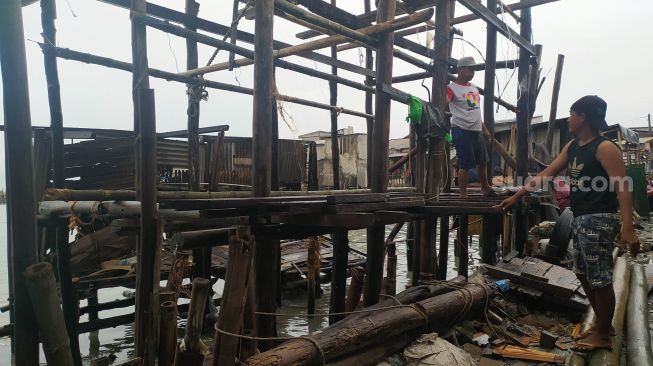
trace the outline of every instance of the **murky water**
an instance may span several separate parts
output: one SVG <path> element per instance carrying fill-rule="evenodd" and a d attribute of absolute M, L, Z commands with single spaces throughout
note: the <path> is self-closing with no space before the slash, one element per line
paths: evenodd
<path fill-rule="evenodd" d="M 89 364 L 91 359 L 101 356 L 114 356 L 117 363 L 133 356 L 133 343 L 134 329 L 133 325 L 126 325 L 102 330 L 98 332 L 80 334 L 79 339 L 82 356 L 85 364 Z M 306 311 L 307 301 L 305 292 L 284 293 L 283 306 L 278 313 L 292 314 L 292 316 L 278 318 L 278 325 L 280 336 L 298 336 L 312 333 L 328 325 L 328 317 L 306 317 Z M 0 205 L 0 269 L 0 304 L 7 304 L 8 290 L 6 247 L 7 240 L 6 227 L 6 205 Z M 395 241 L 397 245 L 397 292 L 402 291 L 410 279 L 410 274 L 407 270 L 406 243 L 406 229 L 404 228 L 397 236 Z M 359 230 L 349 232 L 350 247 L 363 252 L 366 252 L 366 230 Z M 102 289 L 98 291 L 99 302 L 105 302 L 123 298 L 123 292 L 133 290 L 121 287 L 108 289 Z M 316 313 L 329 313 L 330 284 L 321 285 L 323 292 L 322 296 L 316 301 Z M 11 363 L 10 341 L 8 337 L 0 338 L 0 365 L 7 365 Z M 469 251 L 470 260 L 469 264 L 470 272 L 476 269 L 479 263 L 478 237 L 473 237 L 472 246 Z M 453 239 L 454 231 L 450 239 L 450 250 L 447 279 L 457 275 L 453 254 Z M 99 317 L 105 318 L 134 312 L 134 307 L 126 308 L 100 312 Z M 9 323 L 9 313 L 0 313 L 0 326 L 4 325 Z M 220 279 L 213 288 L 219 298 L 224 283 Z M 82 315 L 80 322 L 88 321 L 87 315 Z M 180 321 L 180 335 L 183 331 L 184 323 Z M 386 226 L 386 237 L 389 232 L 393 226 Z M 83 300 L 79 306 L 85 306 L 87 301 Z M 212 343 L 211 337 L 207 337 L 206 342 Z M 46 359 L 41 355 L 42 363 Z"/>

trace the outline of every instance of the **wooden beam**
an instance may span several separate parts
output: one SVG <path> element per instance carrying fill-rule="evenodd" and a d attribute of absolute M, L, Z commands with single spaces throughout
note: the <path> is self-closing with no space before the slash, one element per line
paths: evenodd
<path fill-rule="evenodd" d="M 487 23 L 486 40 L 486 56 L 485 54 L 486 67 L 484 75 L 484 88 L 483 111 L 483 121 L 490 134 L 490 141 L 494 141 L 495 120 L 494 119 L 494 93 L 495 87 L 496 65 L 497 43 L 497 29 L 492 25 Z M 487 145 L 488 151 L 489 163 L 487 166 L 487 176 L 491 182 L 493 175 L 494 144 L 492 143 Z M 495 14 L 497 10 L 497 0 L 487 0 L 487 9 Z"/>
<path fill-rule="evenodd" d="M 312 61 L 324 63 L 330 65 L 335 65 L 344 70 L 364 75 L 368 75 L 368 70 L 362 67 L 342 61 L 336 61 L 325 55 L 315 52 L 307 52 L 296 56 L 305 58 Z M 186 14 L 151 3 L 146 3 L 147 13 L 168 21 L 180 24 L 184 24 L 189 20 Z M 198 18 L 195 25 L 198 29 L 220 35 L 224 35 L 230 33 L 230 27 L 200 18 Z M 240 30 L 237 35 L 237 40 L 250 44 L 254 44 L 254 34 Z M 130 0 L 99 0 L 112 5 L 129 9 L 130 7 Z M 278 41 L 274 41 L 274 48 L 279 49 L 291 46 L 290 44 Z"/>
<path fill-rule="evenodd" d="M 48 46 L 43 44 L 38 44 L 42 47 L 50 47 L 52 51 L 56 53 L 57 57 L 98 65 L 130 72 L 132 71 L 132 64 L 108 58 L 62 48 Z M 235 92 L 243 94 L 252 95 L 254 91 L 250 88 L 202 79 L 195 79 L 191 77 L 182 76 L 177 74 L 156 69 L 149 69 L 150 76 L 170 81 L 175 81 L 185 83 L 195 83 L 210 88 Z M 332 106 L 300 98 L 278 94 L 274 94 L 277 100 L 282 100 L 290 103 L 299 104 L 325 110 L 335 110 L 344 114 L 348 114 L 364 118 L 374 117 L 367 114 L 336 106 Z"/>
<path fill-rule="evenodd" d="M 373 132 L 374 118 L 372 117 L 366 119 L 367 144 L 366 149 L 367 147 L 366 156 L 368 161 L 366 175 L 367 188 L 371 187 L 371 164 L 370 164 L 372 153 L 372 144 Z M 366 91 L 365 96 L 365 110 L 366 114 L 373 115 L 373 90 Z M 367 48 L 365 52 L 365 67 L 373 72 L 374 69 L 374 55 L 372 49 Z M 364 0 L 364 6 L 366 12 L 371 10 L 371 0 Z M 368 86 L 372 87 L 373 77 L 371 76 L 366 76 L 365 83 Z"/>
<path fill-rule="evenodd" d="M 498 31 L 520 47 L 520 50 L 524 50 L 532 55 L 535 55 L 535 49 L 530 41 L 530 37 L 525 37 L 514 30 L 497 17 L 495 13 L 489 10 L 477 0 L 458 0 L 461 4 L 488 23 L 494 26 Z"/>
<path fill-rule="evenodd" d="M 201 87 L 197 87 L 193 84 L 187 84 L 188 103 L 187 110 L 187 130 L 188 152 L 188 177 L 189 187 L 191 191 L 199 191 L 201 183 L 199 161 L 199 124 L 200 104 L 202 89 Z M 185 25 L 186 29 L 192 31 L 196 31 L 195 25 L 199 9 L 199 4 L 194 0 L 185 0 L 185 12 L 189 20 Z M 198 65 L 198 56 L 197 41 L 190 39 L 186 39 L 187 70 L 197 69 Z"/>
<path fill-rule="evenodd" d="M 331 276 L 331 292 L 329 313 L 340 313 L 345 311 L 346 292 L 347 286 L 346 282 L 347 278 L 347 269 L 349 249 L 348 231 L 344 230 L 336 230 L 331 234 L 333 247 L 333 268 Z M 329 324 L 333 324 L 343 319 L 345 315 L 333 315 L 329 317 Z"/>
<path fill-rule="evenodd" d="M 554 156 L 554 152 L 552 150 L 553 140 L 553 136 L 555 129 L 556 125 L 556 121 L 557 107 L 560 87 L 561 83 L 562 73 L 564 65 L 564 55 L 559 54 L 557 59 L 557 63 L 556 68 L 551 101 L 549 120 L 547 129 L 546 140 L 546 146 L 552 158 Z M 559 149 L 562 149 L 562 146 L 559 146 Z"/>
<path fill-rule="evenodd" d="M 341 189 L 340 178 L 340 154 L 338 134 L 338 113 L 335 111 L 331 111 L 330 116 L 331 147 L 332 179 L 334 189 Z M 337 105 L 338 97 L 338 88 L 336 83 L 329 81 L 330 103 L 332 105 Z M 331 57 L 337 59 L 337 51 L 336 46 L 331 46 Z M 338 71 L 337 67 L 333 66 L 331 70 L 332 75 L 337 75 Z M 336 0 L 331 0 L 331 5 L 336 6 Z M 376 40 L 374 40 L 374 44 L 376 44 Z M 343 308 L 344 306 L 344 300 L 343 302 Z"/>
<path fill-rule="evenodd" d="M 360 229 L 369 227 L 375 223 L 374 214 L 357 212 L 355 213 L 319 214 L 305 215 L 299 217 L 295 215 L 280 216 L 280 222 L 303 226 L 312 226 L 338 228 L 352 230 Z"/>
<path fill-rule="evenodd" d="M 347 42 L 348 38 L 341 35 L 334 35 L 305 43 L 276 50 L 275 50 L 273 58 L 281 58 L 301 54 L 309 51 L 313 51 Z M 424 11 L 407 16 L 393 21 L 385 22 L 359 29 L 359 32 L 366 35 L 372 35 L 385 33 L 419 23 L 432 16 L 432 10 L 429 9 Z M 188 76 L 224 70 L 229 68 L 228 62 L 206 66 L 192 71 L 181 73 L 181 75 Z M 240 67 L 244 66 L 251 65 L 255 62 L 248 59 L 239 59 L 234 61 L 235 65 Z"/>

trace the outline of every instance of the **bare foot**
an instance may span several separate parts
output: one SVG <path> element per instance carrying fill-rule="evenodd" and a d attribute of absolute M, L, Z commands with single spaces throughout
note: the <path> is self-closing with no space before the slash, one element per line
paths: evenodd
<path fill-rule="evenodd" d="M 574 337 L 575 340 L 579 340 L 587 337 L 591 335 L 595 332 L 595 326 L 593 326 L 584 332 L 579 333 L 576 337 Z M 610 336 L 614 336 L 616 335 L 616 331 L 614 327 L 612 325 L 611 327 Z"/>
<path fill-rule="evenodd" d="M 608 335 L 593 334 L 585 338 L 576 342 L 572 346 L 572 350 L 579 352 L 589 352 L 600 349 L 612 350 L 612 338 Z"/>

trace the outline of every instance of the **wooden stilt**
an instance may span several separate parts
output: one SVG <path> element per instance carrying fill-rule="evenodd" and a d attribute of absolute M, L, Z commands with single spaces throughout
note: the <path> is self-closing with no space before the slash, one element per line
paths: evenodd
<path fill-rule="evenodd" d="M 177 308 L 176 301 L 170 301 L 168 300 L 161 303 L 160 316 L 160 330 L 158 356 L 158 366 L 169 366 L 173 365 L 175 352 L 177 343 Z"/>
<path fill-rule="evenodd" d="M 33 300 L 34 312 L 38 321 L 39 331 L 43 341 L 43 350 L 46 357 L 47 364 L 57 366 L 73 365 L 74 362 L 70 347 L 63 316 L 59 306 L 59 297 L 52 267 L 49 263 L 42 263 L 31 265 L 24 271 L 25 283 L 30 294 Z"/>
<path fill-rule="evenodd" d="M 446 280 L 448 263 L 449 247 L 449 216 L 440 216 L 440 223 L 439 236 L 440 248 L 438 258 L 439 263 L 436 278 L 439 280 Z"/>
<path fill-rule="evenodd" d="M 468 277 L 469 257 L 469 247 L 468 224 L 468 215 L 459 215 L 458 242 L 458 253 L 459 259 L 458 270 L 458 274 L 465 277 Z"/>
<path fill-rule="evenodd" d="M 247 292 L 243 320 L 242 334 L 248 336 L 257 336 L 256 326 L 257 318 L 255 313 L 256 311 L 256 302 L 255 275 L 256 269 L 254 265 L 251 265 L 247 285 Z M 257 353 L 258 343 L 256 340 L 248 339 L 240 339 L 240 347 L 238 356 L 239 360 L 243 361 Z M 255 245 L 254 245 L 250 254 L 250 256 L 254 257 Z"/>
<path fill-rule="evenodd" d="M 412 254 L 413 262 L 413 270 L 412 274 L 411 283 L 414 286 L 420 285 L 419 284 L 421 273 L 421 266 L 420 262 L 421 258 L 421 227 L 423 224 L 423 220 L 414 221 L 414 228 L 413 255 Z M 421 159 L 417 159 L 418 161 Z"/>
<path fill-rule="evenodd" d="M 359 305 L 364 285 L 364 281 L 365 273 L 363 269 L 357 268 L 350 269 L 351 276 L 351 280 L 349 288 L 347 290 L 347 294 L 345 306 L 345 311 L 350 312 L 356 309 Z"/>
<path fill-rule="evenodd" d="M 142 356 L 145 366 L 153 365 L 155 356 L 146 351 L 158 342 L 158 335 L 154 333 L 158 324 L 158 318 L 154 316 L 158 311 L 158 282 L 153 279 L 158 278 L 157 251 L 159 240 L 159 230 L 157 222 L 157 209 L 156 188 L 158 180 L 158 174 L 156 170 L 156 131 L 154 93 L 153 89 L 143 89 L 138 92 L 139 121 L 140 125 L 139 131 L 141 168 L 140 180 L 141 206 L 141 229 L 137 260 L 136 311 L 136 345 L 137 355 Z"/>
<path fill-rule="evenodd" d="M 345 230 L 340 230 L 332 233 L 333 257 L 333 268 L 331 276 L 331 284 L 330 313 L 345 312 L 347 269 L 349 249 L 348 240 L 348 232 Z M 329 317 L 329 324 L 333 324 L 345 317 L 341 315 L 333 315 Z"/>
<path fill-rule="evenodd" d="M 392 53 L 394 42 L 393 32 L 383 33 L 379 38 L 379 47 L 377 51 L 377 78 L 375 100 L 375 121 L 373 131 L 373 138 L 371 162 L 372 166 L 370 179 L 372 192 L 377 193 L 387 192 L 388 182 L 388 146 L 390 122 L 390 112 L 391 98 L 381 89 L 384 84 L 391 86 L 393 59 Z M 367 260 L 364 305 L 369 306 L 378 302 L 382 284 L 384 255 L 384 224 L 376 224 L 367 230 Z M 396 4 L 396 0 L 380 0 L 377 6 L 378 12 L 377 23 L 387 22 L 394 19 Z"/>
<path fill-rule="evenodd" d="M 35 263 L 37 259 L 36 222 L 34 215 L 36 208 L 34 197 L 32 161 L 32 135 L 25 49 L 21 4 L 19 0 L 0 1 L 0 60 L 2 76 L 5 130 L 5 150 L 8 208 L 8 246 L 10 276 L 12 311 L 14 325 L 14 337 L 15 361 L 17 365 L 35 366 L 39 364 L 38 337 L 35 336 L 38 331 L 31 300 L 25 284 L 23 273 L 27 267 Z"/>
<path fill-rule="evenodd" d="M 496 29 L 493 25 L 488 23 L 487 25 L 486 48 L 485 62 L 486 64 L 484 75 L 484 87 L 485 93 L 483 101 L 483 110 L 484 108 L 483 121 L 490 134 L 490 142 L 494 141 L 494 100 L 495 81 L 496 61 L 497 33 Z M 494 143 L 487 144 L 489 161 L 487 168 L 487 178 L 491 181 L 494 174 L 493 170 L 494 150 Z M 497 5 L 497 0 L 487 0 L 487 8 L 494 13 L 496 13 Z"/>
<path fill-rule="evenodd" d="M 367 136 L 367 177 L 367 187 L 371 187 L 371 181 L 372 177 L 371 170 L 372 166 L 371 161 L 373 153 L 372 149 L 373 141 L 373 136 L 374 118 L 370 118 L 366 118 Z M 374 94 L 370 91 L 366 91 L 365 96 L 365 113 L 369 115 L 373 115 L 373 110 Z M 369 70 L 374 70 L 374 61 L 373 50 L 369 48 L 366 48 L 365 59 L 365 67 Z M 365 1 L 364 5 L 366 13 L 371 11 L 371 0 L 363 0 Z M 371 86 L 375 79 L 371 76 L 366 76 L 365 81 L 365 85 Z"/>
<path fill-rule="evenodd" d="M 396 247 L 394 241 L 386 243 L 387 261 L 386 273 L 387 275 L 385 280 L 384 293 L 387 295 L 395 296 L 396 292 L 396 284 L 397 264 L 397 260 Z"/>
<path fill-rule="evenodd" d="M 199 173 L 200 169 L 199 162 L 199 128 L 200 104 L 202 89 L 188 83 L 187 88 L 188 101 L 187 112 L 188 150 L 188 160 L 189 186 L 191 191 L 199 191 L 201 183 Z M 195 21 L 197 17 L 199 9 L 199 4 L 194 0 L 185 0 L 185 13 L 188 20 L 185 25 L 186 29 L 196 31 Z M 198 67 L 198 57 L 197 42 L 190 39 L 186 39 L 187 70 L 191 70 Z"/>
<path fill-rule="evenodd" d="M 191 298 L 184 339 L 177 347 L 174 366 L 202 366 L 204 359 L 204 354 L 208 351 L 202 341 L 201 336 L 205 311 L 206 301 L 209 292 L 210 284 L 210 280 L 203 278 L 194 278 L 192 286 Z M 182 343 L 184 348 L 180 348 Z"/>
<path fill-rule="evenodd" d="M 498 247 L 498 221 L 496 215 L 484 215 L 482 219 L 482 234 L 480 239 L 481 253 L 481 262 L 493 265 L 496 263 L 496 259 Z"/>
<path fill-rule="evenodd" d="M 249 276 L 252 272 L 251 268 L 254 251 L 253 239 L 250 235 L 248 227 L 239 227 L 230 238 L 229 255 L 229 261 L 223 294 L 223 298 L 216 328 L 230 333 L 239 334 L 243 328 L 243 316 L 245 312 L 248 289 Z M 216 331 L 215 336 L 213 365 L 233 365 L 236 361 L 239 339 Z"/>
<path fill-rule="evenodd" d="M 315 314 L 316 287 L 319 287 L 320 253 L 320 244 L 316 236 L 311 238 L 307 239 L 307 259 L 308 263 L 307 284 L 307 295 L 308 299 L 307 304 L 307 314 Z"/>
<path fill-rule="evenodd" d="M 70 248 L 68 223 L 65 221 L 57 225 L 57 237 L 56 241 L 57 253 L 57 267 L 62 301 L 62 308 L 67 331 L 70 338 L 70 348 L 72 352 L 75 365 L 81 365 L 81 357 L 78 336 L 78 325 L 79 317 L 77 313 L 78 305 L 77 293 L 73 285 L 70 264 Z"/>

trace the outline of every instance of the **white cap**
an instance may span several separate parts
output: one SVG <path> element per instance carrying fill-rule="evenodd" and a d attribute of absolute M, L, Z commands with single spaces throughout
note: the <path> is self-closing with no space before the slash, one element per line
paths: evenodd
<path fill-rule="evenodd" d="M 472 67 L 476 65 L 476 62 L 473 57 L 469 56 L 468 57 L 464 57 L 459 59 L 457 63 L 457 66 L 458 68 L 463 67 Z"/>

